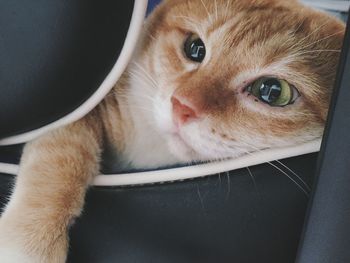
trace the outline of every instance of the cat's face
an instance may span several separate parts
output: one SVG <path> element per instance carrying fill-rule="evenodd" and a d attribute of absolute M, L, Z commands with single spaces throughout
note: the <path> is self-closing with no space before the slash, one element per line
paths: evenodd
<path fill-rule="evenodd" d="M 132 88 L 130 92 L 134 97 L 134 102 L 141 108 L 147 108 L 142 112 L 153 129 L 165 139 L 171 152 L 183 161 L 216 159 L 236 156 L 266 148 L 294 145 L 321 137 L 341 46 L 344 27 L 342 23 L 324 14 L 314 12 L 302 6 L 295 1 L 278 0 L 169 0 L 163 3 L 147 21 L 143 42 L 135 64 L 130 67 Z"/>

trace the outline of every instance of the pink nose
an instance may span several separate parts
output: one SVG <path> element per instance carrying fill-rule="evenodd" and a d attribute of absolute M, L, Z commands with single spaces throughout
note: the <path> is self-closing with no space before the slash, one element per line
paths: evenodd
<path fill-rule="evenodd" d="M 190 121 L 198 118 L 198 116 L 194 107 L 187 102 L 185 102 L 178 97 L 177 97 L 173 95 L 171 98 L 173 114 L 173 118 L 176 125 L 183 125 L 189 122 Z"/>

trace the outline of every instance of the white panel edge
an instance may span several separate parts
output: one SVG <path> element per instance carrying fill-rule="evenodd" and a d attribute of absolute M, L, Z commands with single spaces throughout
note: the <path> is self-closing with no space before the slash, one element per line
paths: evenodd
<path fill-rule="evenodd" d="M 132 173 L 100 175 L 96 176 L 93 182 L 93 186 L 117 186 L 138 185 L 169 182 L 176 181 L 212 175 L 219 173 L 256 165 L 273 161 L 297 156 L 310 153 L 317 152 L 320 150 L 321 140 L 319 139 L 307 143 L 290 147 L 275 149 L 268 149 L 257 152 L 234 159 L 218 162 L 201 164 L 183 167 L 150 171 Z M 16 175 L 19 170 L 19 165 L 3 163 L 0 163 L 0 173 Z"/>
<path fill-rule="evenodd" d="M 115 186 L 138 185 L 147 184 L 168 182 L 188 179 L 200 177 L 238 169 L 264 163 L 310 153 L 317 152 L 320 150 L 321 140 L 320 139 L 311 142 L 291 147 L 276 149 L 269 149 L 243 156 L 235 159 L 212 163 L 201 164 L 177 168 L 134 173 L 99 175 L 94 180 L 93 185 L 98 186 Z"/>

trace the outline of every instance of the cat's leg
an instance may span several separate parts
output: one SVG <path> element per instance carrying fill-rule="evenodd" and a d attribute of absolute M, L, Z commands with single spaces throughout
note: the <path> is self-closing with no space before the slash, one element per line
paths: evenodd
<path fill-rule="evenodd" d="M 102 129 L 96 116 L 92 112 L 90 115 L 75 123 L 52 132 L 30 143 L 25 147 L 20 166 L 20 170 L 12 196 L 0 219 L 0 263 L 63 263 L 66 259 L 68 244 L 68 228 L 75 218 L 80 215 L 83 205 L 86 191 L 93 177 L 98 173 L 102 139 Z"/>

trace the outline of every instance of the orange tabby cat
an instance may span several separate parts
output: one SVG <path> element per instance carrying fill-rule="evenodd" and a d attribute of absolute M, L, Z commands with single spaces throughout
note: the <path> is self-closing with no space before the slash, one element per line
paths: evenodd
<path fill-rule="evenodd" d="M 323 13 L 306 8 L 296 1 L 277 0 L 165 0 L 147 20 L 140 45 L 128 69 L 114 89 L 96 109 L 78 122 L 52 132 L 28 144 L 24 150 L 19 174 L 13 194 L 0 220 L 0 262 L 41 263 L 65 262 L 68 244 L 67 230 L 73 220 L 81 214 L 85 193 L 94 176 L 98 174 L 102 148 L 104 141 L 113 146 L 121 168 L 134 167 L 148 168 L 183 162 L 218 159 L 237 156 L 260 149 L 293 145 L 321 137 L 343 37 L 344 25 L 339 21 Z"/>

